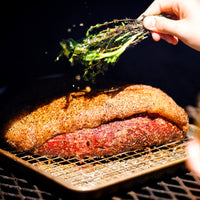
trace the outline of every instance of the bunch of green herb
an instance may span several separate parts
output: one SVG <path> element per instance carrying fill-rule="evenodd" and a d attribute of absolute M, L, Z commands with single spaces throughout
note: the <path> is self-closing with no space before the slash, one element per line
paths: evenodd
<path fill-rule="evenodd" d="M 86 33 L 86 37 L 80 41 L 76 41 L 72 39 L 69 39 L 61 41 L 60 44 L 62 48 L 62 52 L 60 54 L 57 58 L 57 60 L 63 55 L 65 55 L 71 63 L 78 63 L 84 66 L 84 72 L 83 77 L 86 81 L 88 80 L 95 81 L 95 77 L 100 73 L 104 74 L 107 69 L 109 64 L 115 64 L 119 58 L 119 57 L 130 45 L 134 46 L 139 42 L 146 38 L 149 31 L 143 28 L 142 20 L 128 19 L 122 19 L 120 20 L 114 20 L 110 22 L 106 22 L 102 24 L 97 24 L 89 28 Z"/>

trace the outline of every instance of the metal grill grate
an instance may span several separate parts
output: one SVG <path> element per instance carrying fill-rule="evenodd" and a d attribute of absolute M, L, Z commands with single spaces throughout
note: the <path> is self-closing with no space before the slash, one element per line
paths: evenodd
<path fill-rule="evenodd" d="M 165 167 L 181 162 L 185 160 L 185 141 L 180 142 L 176 142 L 140 151 L 134 151 L 122 153 L 114 156 L 109 156 L 101 158 L 89 158 L 81 160 L 74 158 L 69 158 L 69 159 L 54 157 L 56 158 L 49 158 L 45 156 L 40 157 L 38 156 L 28 155 L 24 153 L 17 153 L 11 152 L 16 156 L 26 163 L 30 164 L 37 172 L 38 170 L 48 176 L 49 175 L 54 178 L 63 185 L 70 189 L 81 191 L 88 191 L 102 188 L 108 186 L 112 184 L 121 182 L 130 178 L 133 178 L 159 169 Z"/>
<path fill-rule="evenodd" d="M 0 169 L 0 200 L 24 200 L 24 199 L 31 200 L 40 200 L 47 199 L 52 200 L 50 199 L 55 199 L 52 195 L 51 193 L 40 190 L 37 185 L 32 185 L 26 180 L 22 178 L 17 177 L 12 173 L 5 171 L 1 166 Z"/>
<path fill-rule="evenodd" d="M 179 200 L 177 199 L 186 200 L 184 199 L 191 200 L 196 200 L 200 199 L 200 180 L 195 174 L 191 173 L 185 173 L 187 174 L 182 174 L 178 176 L 173 177 L 169 179 L 164 179 L 156 185 L 151 185 L 140 188 L 140 190 L 134 191 L 134 188 L 126 194 L 123 194 L 123 197 L 119 196 L 115 196 L 108 198 L 111 200 L 143 200 L 147 199 L 158 200 Z M 21 178 L 15 174 L 9 172 L 5 170 L 0 166 L 0 200 L 25 200 L 23 199 L 32 200 L 42 200 L 46 199 L 51 200 L 52 199 L 63 200 L 58 196 L 56 197 L 51 194 L 46 187 L 46 191 L 42 191 L 37 185 L 33 185 L 25 179 Z"/>
<path fill-rule="evenodd" d="M 190 172 L 191 173 L 186 173 L 183 177 L 175 176 L 177 177 L 172 177 L 172 179 L 167 182 L 162 181 L 157 183 L 157 185 L 153 187 L 149 187 L 149 186 L 142 188 L 139 192 L 131 191 L 127 193 L 126 197 L 113 197 L 112 200 L 141 200 L 145 199 L 160 200 L 180 200 L 178 199 L 185 200 L 199 200 L 200 198 L 200 179 L 194 174 Z"/>

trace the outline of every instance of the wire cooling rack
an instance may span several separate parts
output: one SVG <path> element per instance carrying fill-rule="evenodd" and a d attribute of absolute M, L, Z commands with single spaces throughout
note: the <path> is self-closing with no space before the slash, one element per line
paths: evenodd
<path fill-rule="evenodd" d="M 88 158 L 80 160 L 76 158 L 61 158 L 57 157 L 51 158 L 44 156 L 37 156 L 25 153 L 20 153 L 8 151 L 0 149 L 0 153 L 1 153 L 28 167 L 37 172 L 74 191 L 93 191 L 140 176 L 169 166 L 177 164 L 184 161 L 186 156 L 185 153 L 185 144 L 186 140 L 180 142 L 176 142 L 146 149 L 139 151 L 133 151 L 127 152 L 112 156 L 108 156 L 99 158 Z"/>

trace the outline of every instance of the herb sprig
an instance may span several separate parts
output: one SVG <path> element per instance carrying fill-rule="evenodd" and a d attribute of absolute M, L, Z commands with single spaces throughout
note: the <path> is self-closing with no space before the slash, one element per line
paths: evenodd
<path fill-rule="evenodd" d="M 61 41 L 60 43 L 62 50 L 60 54 L 57 58 L 57 61 L 62 55 L 66 56 L 70 63 L 78 63 L 84 66 L 84 72 L 83 77 L 86 81 L 90 80 L 94 82 L 97 75 L 102 74 L 108 69 L 108 65 L 110 64 L 114 65 L 118 61 L 119 57 L 130 45 L 134 46 L 146 38 L 149 32 L 148 30 L 144 29 L 142 22 L 144 20 L 127 19 L 123 19 L 119 20 L 115 20 L 101 24 L 97 24 L 94 26 L 92 26 L 87 30 L 85 38 L 79 41 L 75 41 L 74 39 L 69 39 Z"/>

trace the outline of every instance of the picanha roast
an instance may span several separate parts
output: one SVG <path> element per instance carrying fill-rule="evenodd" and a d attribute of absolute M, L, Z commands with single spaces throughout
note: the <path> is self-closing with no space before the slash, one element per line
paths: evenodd
<path fill-rule="evenodd" d="M 188 117 L 184 109 L 177 105 L 174 100 L 161 90 L 147 85 L 127 85 L 114 90 L 106 91 L 85 93 L 75 92 L 67 94 L 67 95 L 54 100 L 47 104 L 40 107 L 28 114 L 22 114 L 9 122 L 5 129 L 4 138 L 8 144 L 20 151 L 25 151 L 40 155 L 67 157 L 75 156 L 81 158 L 95 156 L 100 156 L 117 154 L 123 152 L 136 149 L 140 149 L 184 139 L 189 128 Z"/>

